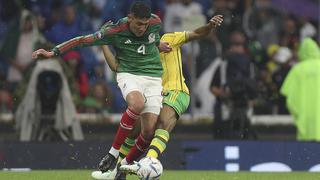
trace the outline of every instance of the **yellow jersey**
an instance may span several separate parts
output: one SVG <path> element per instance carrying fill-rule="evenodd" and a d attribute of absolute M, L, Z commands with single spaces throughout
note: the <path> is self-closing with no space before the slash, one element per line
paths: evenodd
<path fill-rule="evenodd" d="M 183 75 L 182 68 L 181 50 L 181 46 L 187 41 L 187 33 L 185 32 L 176 32 L 172 33 L 167 33 L 165 34 L 161 37 L 161 41 L 169 43 L 169 45 L 172 49 L 173 50 L 167 53 L 160 53 L 160 58 L 162 63 L 163 69 L 162 80 L 163 90 L 166 91 L 171 90 L 182 91 L 188 94 L 189 94 L 189 90 L 186 84 L 185 83 L 185 79 Z"/>

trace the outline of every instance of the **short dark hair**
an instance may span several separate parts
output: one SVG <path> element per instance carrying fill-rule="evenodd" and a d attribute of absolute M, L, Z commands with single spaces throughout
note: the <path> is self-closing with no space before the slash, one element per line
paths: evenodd
<path fill-rule="evenodd" d="M 136 17 L 139 18 L 150 18 L 151 16 L 151 9 L 149 5 L 144 2 L 140 1 L 137 1 L 135 2 L 131 5 L 130 12 L 132 14 Z"/>

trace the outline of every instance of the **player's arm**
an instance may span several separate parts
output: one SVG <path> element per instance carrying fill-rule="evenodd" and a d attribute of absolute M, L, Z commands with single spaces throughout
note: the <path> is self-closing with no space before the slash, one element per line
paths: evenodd
<path fill-rule="evenodd" d="M 43 49 L 39 49 L 33 52 L 32 54 L 32 58 L 35 59 L 40 58 L 38 57 L 49 58 L 56 56 L 58 56 L 63 53 L 72 49 L 76 49 L 89 46 L 100 45 L 104 44 L 101 38 L 98 38 L 102 36 L 100 31 L 97 32 L 97 33 L 84 36 L 82 36 L 76 37 L 60 44 L 56 46 L 51 50 L 48 51 Z"/>
<path fill-rule="evenodd" d="M 105 45 L 101 46 L 101 47 L 103 51 L 103 53 L 107 63 L 112 71 L 117 72 L 118 64 L 116 61 L 116 60 L 113 54 L 107 45 Z"/>
<path fill-rule="evenodd" d="M 217 28 L 215 27 L 220 26 L 223 21 L 223 16 L 221 15 L 215 15 L 215 16 L 211 18 L 209 22 L 205 25 L 196 29 L 196 30 L 189 32 L 187 32 L 187 41 L 191 41 L 199 39 L 204 37 L 208 35 L 212 29 Z"/>
<path fill-rule="evenodd" d="M 112 22 L 108 21 L 105 25 L 102 26 L 100 30 L 93 34 L 86 35 L 84 36 L 79 36 L 64 42 L 56 46 L 51 50 L 48 51 L 43 49 L 39 49 L 33 52 L 32 55 L 32 59 L 36 59 L 40 57 L 45 58 L 50 58 L 56 56 L 58 56 L 63 53 L 69 50 L 74 49 L 90 46 L 107 44 L 112 41 L 111 35 L 107 31 L 109 26 Z"/>

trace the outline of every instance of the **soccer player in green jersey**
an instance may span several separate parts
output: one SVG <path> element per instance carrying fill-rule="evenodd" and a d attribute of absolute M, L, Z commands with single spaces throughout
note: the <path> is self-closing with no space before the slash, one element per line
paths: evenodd
<path fill-rule="evenodd" d="M 163 108 L 161 109 L 154 137 L 147 152 L 146 156 L 156 158 L 164 151 L 169 140 L 169 134 L 175 126 L 177 121 L 183 112 L 188 108 L 190 99 L 189 94 L 189 90 L 185 83 L 184 77 L 182 73 L 181 46 L 191 41 L 205 37 L 211 30 L 220 25 L 223 21 L 223 15 L 216 15 L 205 25 L 196 29 L 196 30 L 188 32 L 180 32 L 166 33 L 161 37 L 161 41 L 169 43 L 169 44 L 172 49 L 170 52 L 160 53 L 162 63 L 164 72 L 162 76 L 163 90 Z M 121 147 L 118 162 L 125 157 L 126 158 L 130 158 L 131 154 L 127 154 L 135 137 L 134 132 L 127 138 L 125 142 Z M 108 48 L 107 46 L 103 46 L 103 52 L 108 64 L 113 71 L 117 71 L 118 66 L 114 59 L 112 52 Z M 112 179 L 119 174 L 116 169 L 115 170 L 103 173 L 96 171 L 92 173 L 92 177 L 99 179 Z M 144 168 L 135 163 L 131 165 L 124 165 L 119 168 L 122 170 L 136 174 L 138 169 Z"/>
<path fill-rule="evenodd" d="M 116 24 L 108 23 L 95 33 L 89 35 L 77 37 L 62 43 L 58 45 L 49 51 L 42 49 L 36 50 L 32 55 L 33 59 L 42 58 L 50 58 L 64 53 L 69 50 L 89 46 L 110 44 L 116 49 L 116 59 L 119 65 L 117 72 L 117 79 L 118 85 L 121 90 L 124 99 L 126 100 L 128 107 L 126 111 L 122 116 L 118 130 L 113 142 L 112 146 L 107 155 L 103 158 L 99 164 L 99 169 L 103 172 L 107 171 L 115 162 L 119 154 L 120 147 L 124 142 L 128 134 L 132 129 L 136 120 L 142 115 L 141 128 L 141 132 L 131 150 L 139 156 L 147 149 L 153 137 L 155 127 L 162 103 L 162 98 L 161 94 L 162 88 L 161 82 L 162 68 L 158 47 L 160 43 L 160 38 L 159 33 L 161 26 L 161 20 L 155 15 L 151 14 L 151 10 L 149 6 L 142 2 L 133 2 L 128 16 L 119 20 Z"/>

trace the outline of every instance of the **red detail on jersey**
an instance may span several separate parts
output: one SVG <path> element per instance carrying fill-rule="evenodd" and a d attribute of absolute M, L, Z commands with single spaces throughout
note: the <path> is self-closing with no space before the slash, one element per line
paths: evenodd
<path fill-rule="evenodd" d="M 59 48 L 61 54 L 62 53 L 64 52 L 64 51 L 74 47 L 75 46 L 76 46 L 83 43 L 90 43 L 94 41 L 94 37 L 92 36 L 87 37 L 78 39 L 75 39 L 71 41 Z"/>
<path fill-rule="evenodd" d="M 128 23 L 123 23 L 114 27 L 112 27 L 106 30 L 106 34 L 110 34 L 120 32 L 128 29 L 129 27 Z"/>
<path fill-rule="evenodd" d="M 156 18 L 151 18 L 149 23 L 150 25 L 161 24 L 161 19 L 158 17 L 154 17 Z"/>

